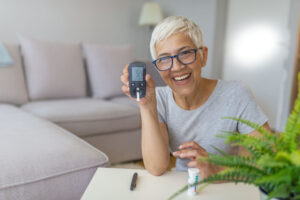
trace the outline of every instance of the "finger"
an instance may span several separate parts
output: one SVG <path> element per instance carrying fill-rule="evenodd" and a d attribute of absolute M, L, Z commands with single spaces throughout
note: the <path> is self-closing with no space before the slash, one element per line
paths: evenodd
<path fill-rule="evenodd" d="M 201 155 L 201 152 L 197 150 L 193 149 L 184 149 L 186 150 L 182 150 L 175 152 L 173 152 L 173 156 L 177 157 L 184 158 L 194 159 L 199 156 L 203 156 L 205 155 Z"/>
<path fill-rule="evenodd" d="M 123 93 L 124 93 L 128 96 L 130 96 L 130 94 L 129 87 L 124 85 L 123 85 L 121 89 L 122 89 Z"/>
<path fill-rule="evenodd" d="M 123 69 L 123 74 L 128 74 L 128 72 L 129 64 L 127 64 Z"/>
<path fill-rule="evenodd" d="M 194 141 L 187 141 L 189 142 L 185 142 L 179 146 L 179 149 L 190 148 L 196 148 L 201 147 Z"/>
<path fill-rule="evenodd" d="M 145 98 L 141 98 L 139 103 L 143 105 L 147 102 L 147 99 Z"/>
<path fill-rule="evenodd" d="M 199 144 L 194 141 L 188 141 L 190 142 L 186 142 L 180 145 L 179 148 L 180 149 L 191 148 L 195 149 L 199 149 L 203 151 L 207 151 L 199 145 Z"/>
<path fill-rule="evenodd" d="M 199 172 L 202 178 L 204 178 L 209 177 L 207 176 L 217 173 L 213 171 L 212 170 L 212 166 L 206 163 L 203 163 L 195 161 L 192 161 L 188 163 L 187 166 L 190 167 L 198 168 L 201 171 Z"/>
<path fill-rule="evenodd" d="M 191 161 L 186 165 L 189 167 L 194 167 L 200 169 L 200 172 L 204 172 L 206 173 L 210 171 L 211 171 L 212 166 L 206 163 L 204 163 L 194 160 L 195 161 Z"/>
<path fill-rule="evenodd" d="M 130 92 L 130 88 L 127 86 L 123 85 L 121 89 L 122 89 L 123 93 L 124 93 L 132 100 L 137 101 L 137 99 L 132 97 L 131 98 Z M 142 99 L 144 99 L 143 97 Z"/>
<path fill-rule="evenodd" d="M 189 167 L 199 168 L 201 171 L 201 168 L 204 168 L 205 166 L 199 162 L 197 161 L 191 161 L 186 165 Z"/>
<path fill-rule="evenodd" d="M 154 81 L 149 74 L 146 74 L 146 78 L 145 76 L 146 80 L 147 86 L 151 88 L 155 88 L 155 82 Z"/>
<path fill-rule="evenodd" d="M 129 86 L 128 75 L 129 74 L 124 74 L 120 76 L 120 78 L 123 84 L 127 86 Z"/>

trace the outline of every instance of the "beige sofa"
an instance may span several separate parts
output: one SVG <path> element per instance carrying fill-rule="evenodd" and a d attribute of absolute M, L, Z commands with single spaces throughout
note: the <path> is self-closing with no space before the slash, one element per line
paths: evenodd
<path fill-rule="evenodd" d="M 105 167 L 109 165 L 109 159 L 105 154 L 90 145 L 71 133 L 49 121 L 35 116 L 14 106 L 5 104 L 0 104 L 0 156 L 1 162 L 0 169 L 1 173 L 0 178 L 0 199 L 7 200 L 55 200 L 59 199 L 64 200 L 71 200 L 80 199 L 95 171 L 99 167 Z"/>
<path fill-rule="evenodd" d="M 97 167 L 105 167 L 112 163 L 141 159 L 141 149 L 140 116 L 137 104 L 122 94 L 119 79 L 124 62 L 132 61 L 134 59 L 126 53 L 130 48 L 109 47 L 91 44 L 80 45 L 76 44 L 49 43 L 21 37 L 20 44 L 5 44 L 8 51 L 14 62 L 13 66 L 0 67 L 0 152 L 1 156 L 0 199 L 79 199 L 86 187 Z M 154 78 L 158 86 L 164 84 L 152 66 L 148 63 L 148 71 Z M 107 56 L 118 54 L 118 58 L 108 60 Z M 120 66 L 114 68 L 115 64 Z"/>

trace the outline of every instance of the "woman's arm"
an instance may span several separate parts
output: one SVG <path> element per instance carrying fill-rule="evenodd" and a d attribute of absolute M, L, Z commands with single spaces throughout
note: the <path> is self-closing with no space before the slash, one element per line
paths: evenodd
<path fill-rule="evenodd" d="M 195 167 L 200 169 L 200 173 L 203 178 L 205 178 L 209 176 L 217 173 L 225 169 L 225 167 L 223 167 L 215 166 L 209 163 L 204 163 L 197 161 L 197 157 L 201 156 L 203 157 L 207 157 L 209 156 L 205 149 L 200 146 L 200 145 L 193 141 L 189 142 L 186 142 L 182 144 L 179 148 L 180 150 L 173 153 L 174 156 L 182 158 L 186 158 L 190 159 L 190 162 L 188 163 L 188 167 Z M 250 155 L 248 151 L 244 148 L 240 147 L 239 150 L 238 154 L 241 155 L 245 156 Z M 249 133 L 249 135 L 255 137 L 259 137 L 260 133 L 256 131 L 252 131 L 254 132 Z M 270 130 L 269 124 L 267 123 L 266 122 L 263 126 L 269 130 Z"/>
<path fill-rule="evenodd" d="M 161 175 L 165 172 L 169 165 L 170 156 L 168 146 L 169 146 L 168 141 L 168 137 L 166 125 L 163 123 L 158 123 L 157 112 L 156 114 L 156 109 L 151 111 L 141 108 L 142 124 L 142 152 L 144 164 L 146 169 L 152 174 L 157 176 Z"/>
<path fill-rule="evenodd" d="M 142 150 L 143 160 L 146 168 L 151 174 L 156 175 L 162 175 L 166 170 L 169 164 L 170 157 L 169 152 L 169 146 L 167 129 L 165 123 L 159 123 L 157 111 L 157 107 L 155 89 L 155 84 L 148 73 L 146 76 L 146 82 L 147 86 L 146 91 L 146 96 L 140 99 L 139 105 L 141 114 L 142 124 Z M 131 98 L 129 93 L 128 72 L 128 64 L 124 69 L 122 74 L 121 79 L 124 85 L 122 87 L 123 92 L 132 99 L 134 100 L 136 99 Z"/>
<path fill-rule="evenodd" d="M 249 156 L 250 154 L 247 150 L 247 149 L 243 147 L 239 147 L 239 149 L 238 154 L 244 156 Z M 249 136 L 256 137 L 258 137 L 262 134 L 257 131 L 252 131 L 254 132 L 249 133 Z M 271 129 L 267 121 L 263 126 L 265 128 L 269 130 L 270 132 L 271 130 Z"/>

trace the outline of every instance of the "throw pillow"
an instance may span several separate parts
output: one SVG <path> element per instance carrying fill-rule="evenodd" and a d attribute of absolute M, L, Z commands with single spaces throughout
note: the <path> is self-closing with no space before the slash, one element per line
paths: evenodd
<path fill-rule="evenodd" d="M 93 97 L 102 99 L 107 98 L 123 95 L 123 93 L 121 89 L 122 85 L 120 78 L 122 71 L 126 64 L 128 64 L 133 61 L 133 57 L 132 48 L 129 46 L 106 46 L 95 44 L 83 44 L 83 47 L 86 58 L 87 64 L 87 69 L 88 73 Z"/>
<path fill-rule="evenodd" d="M 81 53 L 81 49 L 79 44 L 69 44 L 50 42 L 46 42 L 33 39 L 22 36 L 18 36 L 21 44 L 21 49 L 24 57 L 24 61 L 29 97 L 31 100 L 54 99 L 81 97 L 86 96 L 86 79 L 82 54 Z"/>

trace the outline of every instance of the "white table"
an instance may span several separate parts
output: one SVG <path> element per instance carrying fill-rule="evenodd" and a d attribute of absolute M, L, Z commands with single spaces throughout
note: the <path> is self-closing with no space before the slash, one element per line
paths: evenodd
<path fill-rule="evenodd" d="M 161 176 L 153 176 L 145 170 L 109 168 L 98 168 L 81 199 L 82 200 L 120 200 L 124 199 L 133 200 L 158 200 L 163 199 L 165 200 L 187 183 L 188 174 L 185 172 L 167 172 Z M 185 199 L 192 200 L 253 200 L 259 200 L 259 192 L 256 187 L 243 184 L 224 183 L 222 184 L 212 184 L 203 189 L 200 193 L 195 196 L 188 196 L 186 192 L 182 193 L 174 199 L 179 200 Z M 138 173 L 136 187 L 132 192 L 130 189 L 131 180 L 134 172 Z"/>

